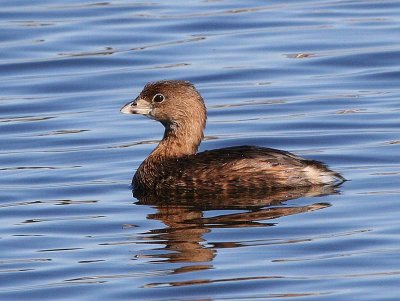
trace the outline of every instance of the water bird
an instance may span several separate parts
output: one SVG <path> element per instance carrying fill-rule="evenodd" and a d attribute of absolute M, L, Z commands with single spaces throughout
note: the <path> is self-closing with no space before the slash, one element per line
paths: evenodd
<path fill-rule="evenodd" d="M 213 194 L 218 193 L 229 193 L 260 190 L 267 191 L 282 190 L 319 185 L 338 186 L 346 179 L 337 172 L 330 169 L 322 162 L 306 159 L 286 151 L 256 146 L 235 146 L 201 152 L 196 152 L 204 136 L 207 114 L 205 103 L 201 95 L 190 82 L 179 80 L 162 80 L 147 83 L 137 98 L 124 105 L 120 111 L 126 114 L 139 114 L 160 122 L 165 127 L 164 136 L 158 145 L 142 163 L 137 170 L 132 180 L 133 189 L 137 192 L 161 193 L 170 191 L 186 193 L 193 193 L 204 192 Z"/>

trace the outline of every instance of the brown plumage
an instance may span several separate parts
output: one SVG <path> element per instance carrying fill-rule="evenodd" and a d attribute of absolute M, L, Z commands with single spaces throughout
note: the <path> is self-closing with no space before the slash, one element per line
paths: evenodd
<path fill-rule="evenodd" d="M 129 114 L 141 114 L 161 122 L 165 128 L 164 136 L 160 143 L 138 169 L 132 181 L 135 190 L 145 192 L 181 191 L 186 192 L 207 191 L 217 193 L 259 189 L 269 190 L 317 185 L 339 185 L 345 180 L 340 174 L 329 169 L 322 163 L 317 161 L 304 159 L 288 152 L 274 149 L 252 146 L 245 146 L 231 147 L 197 153 L 198 147 L 202 139 L 206 121 L 206 110 L 203 99 L 192 84 L 186 81 L 174 81 L 170 80 L 148 83 L 138 97 L 121 108 L 121 112 Z"/>

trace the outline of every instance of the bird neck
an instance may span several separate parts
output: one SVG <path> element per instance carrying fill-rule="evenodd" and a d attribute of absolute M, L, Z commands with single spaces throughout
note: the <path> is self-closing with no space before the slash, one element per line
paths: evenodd
<path fill-rule="evenodd" d="M 205 122 L 197 124 L 195 123 L 186 122 L 186 123 L 173 124 L 165 125 L 165 130 L 163 138 L 158 145 L 150 155 L 148 159 L 157 159 L 159 160 L 164 158 L 166 159 L 183 157 L 188 155 L 192 155 L 196 153 L 201 142 L 204 136 L 203 131 L 204 133 Z"/>

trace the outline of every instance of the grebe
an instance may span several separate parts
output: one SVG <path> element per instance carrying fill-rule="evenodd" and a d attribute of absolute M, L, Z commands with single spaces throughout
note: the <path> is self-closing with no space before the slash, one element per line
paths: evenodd
<path fill-rule="evenodd" d="M 204 130 L 207 117 L 206 108 L 202 97 L 196 89 L 190 82 L 177 80 L 165 80 L 148 83 L 136 99 L 128 103 L 121 108 L 121 112 L 127 114 L 139 114 L 161 122 L 165 129 L 163 138 L 157 146 L 138 168 L 132 180 L 133 190 L 153 192 L 173 190 L 178 191 L 204 191 L 213 192 L 260 189 L 269 190 L 318 185 L 337 186 L 346 180 L 338 173 L 329 169 L 326 165 L 318 161 L 305 159 L 285 151 L 255 146 L 238 146 L 206 151 L 197 153 L 199 145 L 204 136 Z"/>

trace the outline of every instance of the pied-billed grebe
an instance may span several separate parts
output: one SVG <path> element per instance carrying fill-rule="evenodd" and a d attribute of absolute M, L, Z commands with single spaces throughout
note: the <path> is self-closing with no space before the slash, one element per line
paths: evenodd
<path fill-rule="evenodd" d="M 152 192 L 173 190 L 192 191 L 203 190 L 213 192 L 235 190 L 270 189 L 282 189 L 302 186 L 323 185 L 339 185 L 345 180 L 340 174 L 329 169 L 322 163 L 317 161 L 304 159 L 288 152 L 274 149 L 252 146 L 243 146 L 231 147 L 197 153 L 198 146 L 203 138 L 203 134 L 206 122 L 206 108 L 202 97 L 192 84 L 186 81 L 168 80 L 148 83 L 138 97 L 121 108 L 121 113 L 132 114 L 140 114 L 161 122 L 165 128 L 164 136 L 160 143 L 139 167 L 131 182 L 136 190 Z"/>

